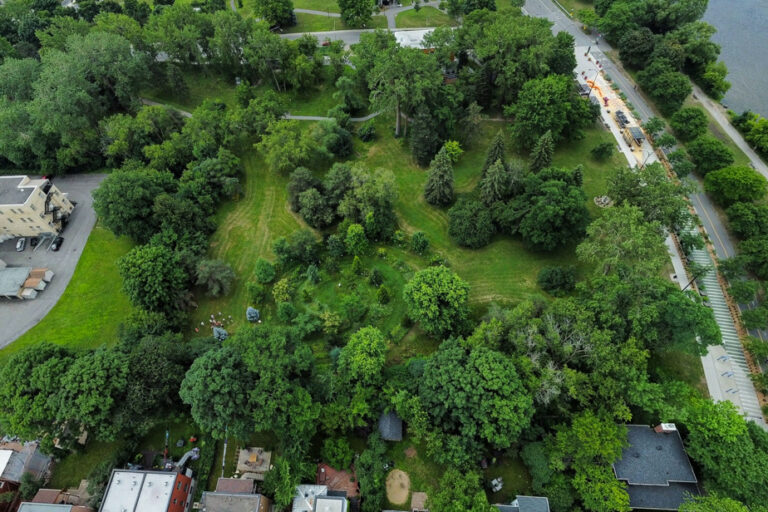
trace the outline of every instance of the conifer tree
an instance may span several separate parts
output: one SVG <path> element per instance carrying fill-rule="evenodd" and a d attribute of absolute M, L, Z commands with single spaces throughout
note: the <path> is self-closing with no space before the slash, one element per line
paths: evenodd
<path fill-rule="evenodd" d="M 509 194 L 510 183 L 509 174 L 506 167 L 500 159 L 489 168 L 485 176 L 481 181 L 479 185 L 480 191 L 480 198 L 485 205 L 489 206 L 496 202 L 506 199 Z"/>
<path fill-rule="evenodd" d="M 531 171 L 535 173 L 540 171 L 540 170 L 551 166 L 554 152 L 554 144 L 551 131 L 547 130 L 538 140 L 532 151 L 530 167 Z"/>
<path fill-rule="evenodd" d="M 506 166 L 504 135 L 502 130 L 499 130 L 490 145 L 482 171 L 482 176 L 484 177 L 489 168 L 497 161 L 501 160 L 502 164 Z"/>
<path fill-rule="evenodd" d="M 438 153 L 432 161 L 428 173 L 428 179 L 424 191 L 425 200 L 430 204 L 436 206 L 445 206 L 450 204 L 454 198 L 454 173 L 450 158 L 444 146 Z"/>

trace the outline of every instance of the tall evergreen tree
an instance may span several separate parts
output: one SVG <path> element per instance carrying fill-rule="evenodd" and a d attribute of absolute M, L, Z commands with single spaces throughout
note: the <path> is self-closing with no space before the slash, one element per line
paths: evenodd
<path fill-rule="evenodd" d="M 424 193 L 425 200 L 430 204 L 436 206 L 445 206 L 451 203 L 454 198 L 454 173 L 450 158 L 444 146 L 434 158 L 430 166 L 427 182 L 425 186 Z"/>
<path fill-rule="evenodd" d="M 409 130 L 411 150 L 414 157 L 420 166 L 427 166 L 431 161 L 441 146 L 441 142 L 436 130 L 434 120 L 427 109 L 422 106 L 417 110 Z"/>
<path fill-rule="evenodd" d="M 496 202 L 506 199 L 509 194 L 510 188 L 510 177 L 506 167 L 500 158 L 493 164 L 489 168 L 479 184 L 480 194 L 480 198 L 485 205 L 489 206 Z"/>
<path fill-rule="evenodd" d="M 497 161 L 501 160 L 502 164 L 506 166 L 504 135 L 502 130 L 499 130 L 490 145 L 482 171 L 482 176 L 484 177 L 489 168 Z"/>
<path fill-rule="evenodd" d="M 548 130 L 539 138 L 531 153 L 531 158 L 530 167 L 531 171 L 535 173 L 543 169 L 551 166 L 554 152 L 554 144 L 552 134 L 550 130 Z"/>

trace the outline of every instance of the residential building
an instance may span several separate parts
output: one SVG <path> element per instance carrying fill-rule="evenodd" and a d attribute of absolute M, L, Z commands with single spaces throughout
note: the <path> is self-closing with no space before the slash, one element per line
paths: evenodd
<path fill-rule="evenodd" d="M 17 512 L 94 512 L 91 508 L 83 506 L 79 506 L 67 504 L 48 504 L 44 503 L 22 502 Z"/>
<path fill-rule="evenodd" d="M 218 478 L 216 492 L 203 492 L 199 508 L 203 512 L 269 512 L 271 505 L 271 501 L 263 495 L 255 493 L 255 480 L 247 478 Z"/>
<path fill-rule="evenodd" d="M 31 179 L 27 176 L 0 176 L 0 241 L 10 238 L 27 236 L 54 235 L 60 233 L 69 216 L 74 208 L 74 204 L 48 179 Z"/>
<path fill-rule="evenodd" d="M 694 472 L 684 448 L 680 435 L 674 424 L 663 423 L 654 428 L 642 425 L 628 425 L 628 446 L 623 449 L 621 459 L 612 465 L 617 479 L 626 483 L 632 509 L 657 510 L 677 510 L 688 496 L 700 494 Z"/>
<path fill-rule="evenodd" d="M 99 512 L 185 512 L 191 509 L 192 498 L 194 491 L 194 482 L 190 469 L 185 472 L 130 470 L 117 469 L 112 472 Z"/>
<path fill-rule="evenodd" d="M 297 486 L 292 508 L 292 512 L 347 512 L 348 505 L 346 497 L 329 493 L 328 487 L 324 485 L 317 485 L 304 484 Z"/>
<path fill-rule="evenodd" d="M 544 497 L 530 496 L 522 496 L 518 495 L 512 503 L 507 505 L 499 504 L 493 505 L 501 512 L 550 512 L 548 498 Z"/>
<path fill-rule="evenodd" d="M 38 442 L 21 443 L 12 441 L 0 442 L 0 495 L 12 493 L 16 494 L 24 474 L 29 473 L 36 479 L 41 479 L 46 476 L 52 459 L 40 451 Z M 0 512 L 6 512 L 14 510 L 19 500 L 5 501 L 0 499 Z"/>

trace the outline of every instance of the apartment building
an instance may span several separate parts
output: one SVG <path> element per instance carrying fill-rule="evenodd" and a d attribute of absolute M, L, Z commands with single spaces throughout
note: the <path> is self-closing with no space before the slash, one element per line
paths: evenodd
<path fill-rule="evenodd" d="M 49 179 L 32 179 L 27 176 L 0 176 L 0 241 L 15 237 L 54 235 L 60 233 L 64 224 L 74 208 L 73 204 Z"/>

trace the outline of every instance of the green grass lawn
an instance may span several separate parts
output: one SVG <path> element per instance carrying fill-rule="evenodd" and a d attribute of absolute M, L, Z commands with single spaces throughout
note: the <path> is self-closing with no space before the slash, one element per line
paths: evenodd
<path fill-rule="evenodd" d="M 396 27 L 401 28 L 435 27 L 442 26 L 455 26 L 457 21 L 447 14 L 433 7 L 427 6 L 421 8 L 417 11 L 413 9 L 399 13 L 396 17 Z"/>
<path fill-rule="evenodd" d="M 44 341 L 66 346 L 74 350 L 92 348 L 116 342 L 118 325 L 131 311 L 130 303 L 121 290 L 122 281 L 117 268 L 117 260 L 131 249 L 133 243 L 126 237 L 117 238 L 106 228 L 98 224 L 90 235 L 72 278 L 61 298 L 41 322 L 0 352 L 0 363 L 23 348 Z"/>
<path fill-rule="evenodd" d="M 110 459 L 122 446 L 122 441 L 110 442 L 89 441 L 83 450 L 77 451 L 71 453 L 55 464 L 52 474 L 51 480 L 47 483 L 47 487 L 60 489 L 75 488 L 79 486 L 81 480 L 86 479 L 94 468 L 102 462 Z"/>
<path fill-rule="evenodd" d="M 217 74 L 203 72 L 196 70 L 184 70 L 184 77 L 189 90 L 185 96 L 179 96 L 176 92 L 161 88 L 149 88 L 141 92 L 142 97 L 159 102 L 184 110 L 190 111 L 197 107 L 207 98 L 217 98 L 228 104 L 234 104 L 236 100 L 234 80 Z"/>
<path fill-rule="evenodd" d="M 348 26 L 339 18 L 303 13 L 295 13 L 297 18 L 297 24 L 284 30 L 285 33 L 320 32 L 338 30 L 349 30 L 355 28 Z M 387 28 L 386 17 L 377 15 L 372 17 L 370 25 L 363 28 Z"/>
<path fill-rule="evenodd" d="M 340 9 L 336 0 L 294 0 L 293 3 L 294 8 L 307 9 L 330 12 L 333 13 L 339 13 Z"/>

